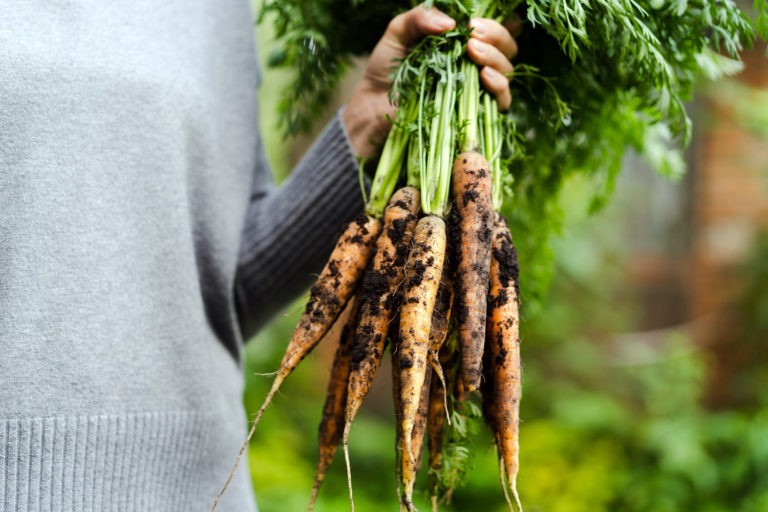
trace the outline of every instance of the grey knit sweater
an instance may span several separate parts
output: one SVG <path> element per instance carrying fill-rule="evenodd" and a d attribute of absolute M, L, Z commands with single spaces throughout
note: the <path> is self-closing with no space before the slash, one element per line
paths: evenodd
<path fill-rule="evenodd" d="M 258 134 L 256 92 L 258 78 L 249 0 L 0 0 L 0 511 L 207 511 L 228 474 L 246 431 L 241 398 L 243 378 L 239 359 L 242 343 L 270 316 L 306 285 L 330 251 L 339 226 L 362 208 L 355 163 L 338 115 L 281 188 L 273 187 Z M 255 509 L 247 465 L 242 465 L 218 510 L 243 512 Z"/>

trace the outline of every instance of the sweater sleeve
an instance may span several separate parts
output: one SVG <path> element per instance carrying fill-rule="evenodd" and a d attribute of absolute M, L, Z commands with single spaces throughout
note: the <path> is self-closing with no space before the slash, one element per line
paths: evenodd
<path fill-rule="evenodd" d="M 245 340 L 249 339 L 267 320 L 308 287 L 330 254 L 344 222 L 350 220 L 364 208 L 360 189 L 357 164 L 339 111 L 280 188 L 270 184 L 254 189 L 247 212 L 234 290 L 241 330 Z M 258 174 L 269 175 L 265 158 L 261 158 L 261 169 L 257 169 Z"/>

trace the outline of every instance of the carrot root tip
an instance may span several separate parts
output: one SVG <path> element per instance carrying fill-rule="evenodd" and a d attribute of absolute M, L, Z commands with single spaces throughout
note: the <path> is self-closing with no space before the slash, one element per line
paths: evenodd
<path fill-rule="evenodd" d="M 349 496 L 351 511 L 354 512 L 354 504 L 350 462 L 348 445 L 349 435 L 351 423 L 346 421 L 343 436 L 343 447 L 345 459 L 347 475 L 347 480 L 349 492 Z"/>
<path fill-rule="evenodd" d="M 264 402 L 259 410 L 251 428 L 243 444 L 240 449 L 233 468 L 229 476 L 222 489 L 217 496 L 211 508 L 211 512 L 215 510 L 219 501 L 223 495 L 232 479 L 233 478 L 242 456 L 250 441 L 261 418 L 264 412 L 286 377 L 279 371 L 268 394 Z"/>
<path fill-rule="evenodd" d="M 513 486 L 512 489 L 512 493 L 519 512 L 523 512 L 523 510 L 521 502 L 519 497 L 518 492 L 515 486 Z"/>

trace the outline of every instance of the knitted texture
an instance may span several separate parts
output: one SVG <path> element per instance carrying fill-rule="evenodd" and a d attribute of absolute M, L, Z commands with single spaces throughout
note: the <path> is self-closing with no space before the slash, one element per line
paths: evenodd
<path fill-rule="evenodd" d="M 273 187 L 259 137 L 256 92 L 259 79 L 254 47 L 253 14 L 248 0 L 76 0 L 5 0 L 0 20 L 0 510 L 5 511 L 174 511 L 207 510 L 227 476 L 247 430 L 241 399 L 243 380 L 240 358 L 244 330 L 248 336 L 308 283 L 333 245 L 339 225 L 362 209 L 354 160 L 338 114 L 283 187 Z M 246 459 L 219 505 L 221 511 L 247 512 L 255 509 Z"/>

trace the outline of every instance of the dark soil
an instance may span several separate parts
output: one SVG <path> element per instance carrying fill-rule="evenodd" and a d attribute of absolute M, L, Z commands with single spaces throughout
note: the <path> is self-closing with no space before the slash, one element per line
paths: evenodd
<path fill-rule="evenodd" d="M 376 316 L 379 312 L 379 305 L 382 296 L 389 292 L 390 282 L 386 272 L 369 270 L 366 274 L 362 282 L 360 291 L 361 295 L 361 304 L 367 304 L 369 308 L 369 313 Z"/>
<path fill-rule="evenodd" d="M 366 236 L 369 232 L 366 226 L 368 224 L 369 218 L 365 213 L 360 213 L 354 220 L 358 225 L 361 229 L 361 233 Z"/>
<path fill-rule="evenodd" d="M 504 219 L 505 231 L 496 236 L 503 237 L 500 247 L 493 247 L 493 257 L 498 262 L 499 268 L 499 277 L 503 288 L 508 289 L 511 281 L 515 288 L 516 294 L 519 301 L 519 266 L 518 255 L 507 226 L 506 218 Z"/>
<path fill-rule="evenodd" d="M 413 266 L 413 274 L 411 275 L 407 284 L 407 288 L 411 289 L 420 285 L 423 279 L 423 275 L 427 267 L 422 261 L 416 261 Z"/>

